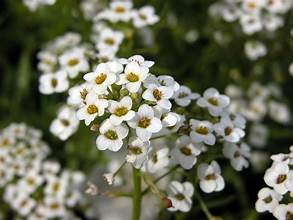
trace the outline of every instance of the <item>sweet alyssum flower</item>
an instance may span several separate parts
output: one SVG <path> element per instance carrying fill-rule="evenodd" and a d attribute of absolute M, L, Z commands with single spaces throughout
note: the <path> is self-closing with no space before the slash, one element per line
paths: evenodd
<path fill-rule="evenodd" d="M 146 104 L 142 104 L 139 108 L 134 118 L 129 121 L 128 120 L 128 125 L 136 130 L 136 134 L 142 141 L 146 141 L 150 139 L 153 133 L 159 132 L 162 128 L 162 124 L 160 120 L 154 115 L 154 111 L 151 107 Z"/>
<path fill-rule="evenodd" d="M 220 167 L 216 161 L 213 161 L 209 164 L 203 163 L 198 166 L 198 176 L 200 180 L 200 187 L 204 192 L 209 193 L 216 191 L 222 191 L 225 185 L 223 177 L 221 175 L 221 171 Z"/>
<path fill-rule="evenodd" d="M 129 63 L 128 63 L 125 68 L 124 73 L 119 76 L 120 77 L 118 82 L 116 83 L 119 85 L 125 85 L 126 89 L 130 91 L 128 92 L 134 93 L 138 91 L 141 85 L 143 80 L 145 80 L 148 75 L 148 68 L 142 67 L 137 63 L 138 62 L 133 61 Z"/>
<path fill-rule="evenodd" d="M 192 93 L 190 89 L 188 87 L 184 86 L 180 86 L 180 87 L 174 94 L 174 98 L 177 105 L 184 107 L 188 106 L 191 102 L 193 100 L 197 99 L 199 96 L 200 95 L 196 93 Z"/>
<path fill-rule="evenodd" d="M 273 190 L 269 188 L 265 187 L 266 188 L 262 188 L 258 193 L 258 199 L 255 205 L 257 212 L 263 212 L 268 211 L 272 213 L 277 206 L 279 205 L 279 201 L 282 199 L 282 195 L 279 194 Z"/>
<path fill-rule="evenodd" d="M 55 73 L 47 73 L 42 75 L 39 79 L 40 84 L 39 87 L 40 92 L 44 94 L 60 93 L 65 91 L 67 90 L 69 86 L 69 82 L 67 79 L 67 73 L 64 71 L 59 71 Z"/>
<path fill-rule="evenodd" d="M 244 168 L 247 168 L 249 165 L 248 159 L 250 158 L 250 149 L 248 145 L 244 143 L 239 144 L 241 145 L 230 143 L 225 143 L 224 146 L 223 151 L 223 155 L 229 159 L 232 166 L 235 170 L 240 171 Z"/>
<path fill-rule="evenodd" d="M 174 162 L 178 163 L 185 169 L 191 169 L 195 164 L 197 160 L 197 156 L 201 153 L 201 147 L 203 146 L 197 146 L 201 144 L 196 144 L 192 143 L 190 137 L 186 135 L 185 135 L 178 138 L 176 144 L 176 148 L 173 148 L 171 152 L 172 160 L 173 158 Z"/>
<path fill-rule="evenodd" d="M 117 31 L 115 31 L 109 28 L 107 28 L 103 30 L 99 36 L 96 46 L 96 47 L 100 52 L 103 51 L 108 50 L 115 54 L 118 50 L 120 45 L 122 42 L 124 37 L 123 32 Z"/>
<path fill-rule="evenodd" d="M 128 144 L 127 150 L 126 161 L 130 163 L 132 163 L 135 168 L 140 169 L 146 161 L 148 156 L 149 151 L 151 150 L 150 143 L 149 141 L 144 142 L 139 139 L 140 138 L 131 137 Z"/>
<path fill-rule="evenodd" d="M 170 190 L 168 197 L 171 201 L 172 203 L 172 207 L 170 208 L 168 208 L 168 210 L 173 211 L 178 211 L 187 212 L 191 209 L 192 203 L 191 197 L 192 197 L 194 192 L 194 188 L 192 184 L 189 182 L 179 183 L 181 182 L 176 181 L 172 181 L 169 186 L 169 192 Z"/>
<path fill-rule="evenodd" d="M 88 125 L 98 116 L 102 116 L 104 113 L 105 109 L 108 105 L 108 101 L 105 99 L 99 98 L 97 94 L 93 92 L 89 92 L 86 97 L 85 100 L 85 104 L 78 110 L 77 114 L 77 118 L 80 120 L 85 120 L 85 124 Z"/>
<path fill-rule="evenodd" d="M 256 60 L 261 57 L 265 56 L 267 54 L 267 50 L 266 46 L 262 43 L 258 41 L 249 41 L 245 43 L 244 50 L 247 57 L 251 60 Z"/>
<path fill-rule="evenodd" d="M 50 126 L 50 132 L 61 139 L 61 140 L 65 140 L 69 138 L 78 128 L 79 124 L 79 120 L 77 119 L 75 110 L 72 108 L 68 106 L 63 106 L 59 111 L 56 119 L 53 120 Z"/>
<path fill-rule="evenodd" d="M 76 47 L 78 48 L 74 48 L 71 50 L 67 51 L 60 56 L 59 59 L 60 64 L 62 69 L 63 69 L 67 72 L 69 77 L 72 78 L 73 78 L 77 77 L 79 73 L 83 73 L 89 70 L 89 66 L 88 62 L 85 56 L 85 50 L 84 48 L 80 48 Z"/>
<path fill-rule="evenodd" d="M 158 22 L 159 21 L 159 17 L 155 14 L 155 11 L 153 7 L 151 6 L 143 6 L 142 8 L 133 11 L 133 25 L 138 28 L 140 28 L 148 25 L 152 25 Z"/>
<path fill-rule="evenodd" d="M 155 150 L 153 149 L 150 153 L 147 161 L 145 161 L 144 165 L 142 168 L 142 170 L 147 172 L 154 173 L 155 173 L 165 168 L 169 165 L 170 161 L 169 154 L 169 148 L 161 148 L 163 149 Z"/>
<path fill-rule="evenodd" d="M 214 116 L 219 116 L 228 105 L 229 105 L 230 101 L 229 97 L 225 95 L 221 95 L 217 90 L 213 88 L 208 88 L 204 93 L 203 97 L 199 98 L 197 101 L 197 105 L 199 105 L 201 107 L 207 107 L 210 114 Z"/>
<path fill-rule="evenodd" d="M 108 149 L 112 151 L 119 151 L 123 144 L 123 140 L 128 134 L 129 130 L 127 126 L 123 124 L 115 125 L 111 123 L 110 119 L 106 119 L 101 125 L 99 129 L 100 133 L 96 141 L 97 148 L 100 150 L 104 150 Z"/>
<path fill-rule="evenodd" d="M 132 109 L 131 111 L 132 105 L 132 99 L 128 96 L 124 96 L 119 102 L 113 100 L 109 102 L 109 112 L 112 113 L 112 114 L 109 119 L 112 124 L 114 125 L 118 125 L 122 123 L 124 121 L 128 121 L 135 117 L 135 113 Z"/>
<path fill-rule="evenodd" d="M 213 132 L 213 126 L 211 122 L 207 121 L 201 121 L 193 119 L 191 119 L 190 122 L 191 129 L 190 134 L 190 136 L 193 142 L 200 143 L 204 143 L 208 145 L 214 145 L 216 140 L 215 135 L 211 132 Z"/>

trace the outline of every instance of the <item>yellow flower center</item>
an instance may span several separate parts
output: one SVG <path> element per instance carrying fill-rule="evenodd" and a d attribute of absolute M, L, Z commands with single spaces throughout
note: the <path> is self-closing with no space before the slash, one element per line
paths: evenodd
<path fill-rule="evenodd" d="M 132 72 L 128 74 L 127 75 L 127 80 L 130 82 L 137 82 L 139 80 L 139 76 L 136 74 Z"/>
<path fill-rule="evenodd" d="M 118 13 L 123 13 L 127 10 L 122 6 L 118 6 L 115 8 L 115 12 Z"/>
<path fill-rule="evenodd" d="M 154 96 L 156 100 L 161 100 L 163 94 L 162 93 L 159 89 L 155 89 L 153 92 L 153 96 Z"/>
<path fill-rule="evenodd" d="M 82 89 L 84 90 L 80 91 L 80 96 L 84 101 L 86 97 L 88 93 L 89 92 L 85 89 Z"/>
<path fill-rule="evenodd" d="M 54 88 L 56 88 L 58 83 L 57 79 L 53 78 L 51 80 L 51 86 Z"/>
<path fill-rule="evenodd" d="M 70 124 L 68 120 L 66 119 L 61 119 L 60 121 L 63 126 L 68 127 Z"/>
<path fill-rule="evenodd" d="M 209 175 L 205 176 L 205 179 L 208 180 L 215 180 L 216 178 L 217 177 L 213 174 L 207 174 Z"/>
<path fill-rule="evenodd" d="M 79 62 L 79 60 L 75 58 L 71 59 L 70 59 L 67 64 L 70 66 L 74 66 L 78 64 Z"/>
<path fill-rule="evenodd" d="M 123 116 L 128 113 L 128 109 L 126 107 L 122 106 L 123 107 L 119 107 L 115 109 L 114 113 L 115 115 L 121 117 L 119 116 Z"/>
<path fill-rule="evenodd" d="M 219 104 L 219 103 L 217 99 L 213 97 L 209 98 L 208 97 L 208 101 L 211 105 L 218 106 Z"/>
<path fill-rule="evenodd" d="M 231 127 L 226 127 L 224 131 L 226 136 L 227 136 L 231 134 L 233 130 Z"/>
<path fill-rule="evenodd" d="M 129 149 L 130 152 L 135 155 L 139 155 L 142 154 L 142 149 L 139 147 L 134 146 L 130 146 Z"/>
<path fill-rule="evenodd" d="M 116 131 L 112 130 L 109 130 L 104 134 L 108 139 L 113 140 L 117 140 L 118 139 L 118 135 L 117 135 Z"/>
<path fill-rule="evenodd" d="M 278 176 L 277 180 L 277 184 L 281 184 L 282 183 L 287 179 L 287 175 L 286 174 L 282 174 Z"/>
<path fill-rule="evenodd" d="M 106 74 L 102 73 L 98 75 L 95 80 L 96 84 L 99 85 L 101 84 L 106 80 L 107 76 Z"/>
<path fill-rule="evenodd" d="M 265 198 L 262 200 L 266 203 L 268 203 L 272 202 L 272 198 L 273 197 L 269 196 Z"/>
<path fill-rule="evenodd" d="M 209 132 L 208 128 L 204 126 L 201 126 L 196 128 L 196 132 L 203 135 L 207 135 Z"/>
<path fill-rule="evenodd" d="M 185 196 L 181 193 L 179 193 L 175 195 L 176 199 L 180 201 L 184 200 L 185 198 Z"/>
<path fill-rule="evenodd" d="M 138 125 L 139 127 L 143 128 L 147 128 L 150 124 L 151 120 L 150 119 L 146 117 L 143 117 L 139 120 Z"/>
<path fill-rule="evenodd" d="M 186 146 L 184 146 L 180 148 L 181 153 L 187 156 L 193 155 L 192 154 L 192 152 L 190 148 Z"/>
<path fill-rule="evenodd" d="M 153 163 L 157 163 L 158 162 L 158 158 L 156 153 L 154 153 L 151 158 L 151 159 Z"/>
<path fill-rule="evenodd" d="M 140 19 L 145 20 L 147 20 L 147 16 L 145 14 L 141 13 L 138 14 Z"/>
<path fill-rule="evenodd" d="M 114 45 L 115 42 L 113 38 L 107 38 L 103 41 L 107 44 L 110 45 Z"/>
<path fill-rule="evenodd" d="M 87 108 L 87 112 L 90 114 L 94 114 L 98 112 L 98 107 L 95 105 L 89 105 Z"/>

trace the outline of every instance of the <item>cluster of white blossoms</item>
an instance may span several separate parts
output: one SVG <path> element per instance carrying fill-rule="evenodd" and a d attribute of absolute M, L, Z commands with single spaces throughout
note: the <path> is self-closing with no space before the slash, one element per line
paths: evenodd
<path fill-rule="evenodd" d="M 232 0 L 225 0 L 211 6 L 210 11 L 214 16 L 220 17 L 227 22 L 232 22 L 239 21 L 243 31 L 245 34 L 250 35 L 264 30 L 269 31 L 274 31 L 283 26 L 284 22 L 284 15 L 291 9 L 293 4 L 291 0 L 240 0 L 236 1 Z"/>
<path fill-rule="evenodd" d="M 114 1 L 110 3 L 110 7 L 105 9 L 96 9 L 89 6 L 98 2 L 94 1 L 86 1 L 82 5 L 85 15 L 96 13 L 92 18 L 94 23 L 93 28 L 93 34 L 92 38 L 93 42 L 83 43 L 80 34 L 69 32 L 59 37 L 48 44 L 38 55 L 39 62 L 38 69 L 42 74 L 39 78 L 39 91 L 43 94 L 48 95 L 56 93 L 62 93 L 68 91 L 69 95 L 66 106 L 65 104 L 59 109 L 57 117 L 52 123 L 50 127 L 50 131 L 61 140 L 65 140 L 78 130 L 79 122 L 75 116 L 75 109 L 79 104 L 80 100 L 75 98 L 75 94 L 84 89 L 85 84 L 78 84 L 82 76 L 91 69 L 93 65 L 99 61 L 103 61 L 115 58 L 125 37 L 126 33 L 129 29 L 125 26 L 131 19 L 135 28 L 141 28 L 156 23 L 159 19 L 152 6 L 145 6 L 139 9 L 132 9 L 132 1 Z M 111 23 L 124 22 L 125 25 L 118 26 L 114 29 Z M 88 12 L 86 11 L 91 9 L 95 12 Z M 101 6 L 99 3 L 96 7 Z"/>
<path fill-rule="evenodd" d="M 85 179 L 84 175 L 80 172 L 60 169 L 60 164 L 46 159 L 49 153 L 49 147 L 41 140 L 42 134 L 40 131 L 23 124 L 11 124 L 0 133 L 0 188 L 3 188 L 3 199 L 18 215 L 24 219 L 32 220 L 41 219 L 55 219 L 57 218 L 64 219 L 74 214 L 70 209 L 75 207 L 78 203 L 82 201 L 82 192 L 80 188 Z"/>
<path fill-rule="evenodd" d="M 265 125 L 261 123 L 266 117 L 270 117 L 270 118 L 278 123 L 286 125 L 286 124 L 290 123 L 291 117 L 291 113 L 289 108 L 285 102 L 281 102 L 280 100 L 284 99 L 281 89 L 275 84 L 263 85 L 257 82 L 253 82 L 245 92 L 241 87 L 234 85 L 228 85 L 225 92 L 231 99 L 230 111 L 234 112 L 238 112 L 242 114 L 248 121 L 252 123 L 249 130 L 248 143 L 256 147 L 263 147 L 266 145 L 268 136 L 269 128 Z"/>
<path fill-rule="evenodd" d="M 57 0 L 22 0 L 24 5 L 31 11 L 35 11 L 40 7 L 47 5 L 54 5 L 56 1 Z"/>
<path fill-rule="evenodd" d="M 289 220 L 293 219 L 293 205 L 292 201 L 293 195 L 293 172 L 292 168 L 293 162 L 293 146 L 290 147 L 290 152 L 287 154 L 282 153 L 270 156 L 273 162 L 270 168 L 266 170 L 264 177 L 264 182 L 270 187 L 265 187 L 260 190 L 258 194 L 258 199 L 255 205 L 257 212 L 265 212 L 267 211 L 273 214 L 277 219 L 282 220 Z"/>
<path fill-rule="evenodd" d="M 136 55 L 126 59 L 119 59 L 98 64 L 94 71 L 84 75 L 85 83 L 79 86 L 75 93 L 70 94 L 70 99 L 74 100 L 78 108 L 76 117 L 94 130 L 99 132 L 96 141 L 96 145 L 99 150 L 117 152 L 122 148 L 126 150 L 125 161 L 144 172 L 154 174 L 165 169 L 172 164 L 176 164 L 187 170 L 193 169 L 199 156 L 204 152 L 208 153 L 211 146 L 218 144 L 224 145 L 222 154 L 230 160 L 233 167 L 238 171 L 248 166 L 249 147 L 241 141 L 244 136 L 245 120 L 242 116 L 229 113 L 230 97 L 221 94 L 214 88 L 207 89 L 202 96 L 191 91 L 188 87 L 179 85 L 171 76 L 165 75 L 156 76 L 150 73 L 150 69 L 155 62 L 145 60 L 142 56 Z M 207 193 L 221 190 L 225 187 L 220 167 L 215 160 L 209 164 L 203 163 L 198 166 L 198 175 L 201 189 Z M 182 184 L 175 181 L 170 184 L 170 199 L 172 203 L 171 211 L 188 211 L 191 206 L 191 197 L 193 193 L 193 185 L 187 182 Z M 172 148 L 168 147 L 155 147 L 154 140 L 168 137 L 175 138 L 175 145 L 171 144 Z M 185 111 L 190 105 L 206 113 L 197 115 Z M 115 182 L 115 173 L 108 173 L 104 175 L 109 184 Z"/>
<path fill-rule="evenodd" d="M 138 9 L 133 8 L 133 3 L 129 0 L 118 0 L 114 1 L 111 1 L 108 7 L 102 9 L 92 18 L 94 23 L 93 28 L 93 34 L 92 38 L 96 45 L 98 52 L 97 57 L 103 60 L 111 60 L 115 58 L 121 44 L 125 38 L 130 37 L 126 35 L 130 35 L 133 29 L 140 29 L 154 24 L 159 21 L 159 17 L 155 14 L 155 10 L 153 6 L 147 5 L 142 7 Z M 85 16 L 89 13 L 85 9 Z M 130 21 L 132 25 L 129 25 Z"/>
<path fill-rule="evenodd" d="M 250 121 L 259 122 L 263 120 L 265 116 L 269 116 L 273 120 L 277 122 L 282 124 L 286 124 L 290 122 L 291 117 L 290 116 L 291 114 L 288 105 L 284 102 L 278 101 L 284 98 L 281 89 L 275 84 L 262 85 L 258 82 L 253 82 L 245 92 L 240 87 L 235 85 L 231 85 L 227 86 L 226 90 L 226 94 L 232 98 L 232 102 L 229 109 L 233 112 L 239 112 L 243 115 Z"/>

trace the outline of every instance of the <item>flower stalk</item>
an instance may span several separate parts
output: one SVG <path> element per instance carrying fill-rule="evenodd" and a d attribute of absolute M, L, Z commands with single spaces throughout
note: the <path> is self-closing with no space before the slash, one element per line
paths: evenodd
<path fill-rule="evenodd" d="M 133 167 L 133 198 L 132 215 L 132 220 L 138 220 L 140 219 L 141 207 L 141 201 L 142 197 L 141 188 L 141 175 L 139 170 Z"/>

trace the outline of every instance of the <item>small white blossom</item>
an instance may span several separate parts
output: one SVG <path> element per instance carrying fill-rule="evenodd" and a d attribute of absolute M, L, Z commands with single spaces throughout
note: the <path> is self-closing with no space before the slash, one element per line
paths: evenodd
<path fill-rule="evenodd" d="M 139 107 L 138 111 L 135 116 L 132 120 L 128 121 L 128 125 L 136 130 L 136 134 L 142 141 L 146 141 L 150 139 L 153 133 L 155 133 L 159 132 L 162 128 L 162 124 L 159 118 L 155 117 L 154 112 L 154 111 L 151 107 L 146 104 L 144 104 Z"/>
<path fill-rule="evenodd" d="M 214 145 L 216 141 L 215 135 L 211 132 L 213 132 L 213 126 L 211 122 L 207 121 L 198 121 L 200 120 L 191 119 L 190 122 L 191 129 L 190 134 L 190 136 L 193 142 L 198 143 L 202 143 L 202 142 L 208 145 Z"/>
<path fill-rule="evenodd" d="M 209 164 L 204 163 L 199 165 L 198 170 L 198 176 L 200 180 L 200 187 L 204 192 L 209 193 L 216 191 L 222 191 L 225 185 L 223 177 L 221 175 L 221 171 L 220 167 L 216 161 L 213 161 Z"/>
<path fill-rule="evenodd" d="M 67 77 L 67 73 L 64 71 L 59 71 L 55 73 L 46 73 L 40 76 L 39 81 L 39 90 L 42 94 L 46 94 L 59 93 L 63 92 L 67 90 L 69 86 L 69 83 Z"/>
<path fill-rule="evenodd" d="M 135 113 L 132 109 L 131 111 L 132 105 L 132 99 L 128 96 L 124 96 L 119 102 L 112 100 L 109 103 L 109 110 L 112 114 L 109 119 L 112 124 L 114 125 L 118 125 L 122 123 L 124 121 L 128 121 L 132 119 L 135 115 Z"/>
<path fill-rule="evenodd" d="M 197 99 L 199 96 L 200 95 L 196 93 L 192 93 L 190 89 L 188 87 L 184 86 L 180 86 L 180 88 L 175 92 L 173 97 L 177 105 L 184 107 L 188 106 L 191 102 L 193 100 Z"/>
<path fill-rule="evenodd" d="M 277 206 L 279 205 L 279 201 L 281 201 L 282 197 L 283 196 L 279 194 L 273 190 L 267 187 L 263 188 L 258 192 L 258 200 L 257 200 L 255 205 L 257 213 L 258 212 L 263 212 L 268 211 L 272 213 Z"/>
<path fill-rule="evenodd" d="M 152 25 L 158 22 L 159 18 L 155 13 L 155 11 L 153 7 L 151 6 L 145 6 L 137 10 L 134 10 L 133 13 L 133 23 L 135 27 L 140 28 L 148 25 Z"/>
<path fill-rule="evenodd" d="M 96 144 L 98 149 L 100 150 L 104 150 L 108 149 L 115 152 L 121 149 L 121 148 L 123 144 L 123 140 L 128 134 L 129 130 L 127 126 L 123 124 L 121 124 L 116 126 L 111 123 L 109 119 L 106 119 L 99 128 L 100 134 L 96 140 Z"/>
<path fill-rule="evenodd" d="M 194 188 L 192 184 L 193 183 L 187 182 L 181 183 L 177 181 L 172 181 L 169 186 L 169 190 L 168 197 L 171 201 L 172 203 L 172 207 L 167 209 L 170 211 L 178 211 L 187 212 L 191 209 L 192 205 L 192 197 L 194 192 Z"/>
<path fill-rule="evenodd" d="M 149 141 L 144 142 L 139 139 L 140 138 L 135 137 L 131 137 L 128 144 L 126 159 L 127 162 L 132 163 L 135 168 L 140 169 L 147 159 L 149 150 L 151 149 Z"/>

